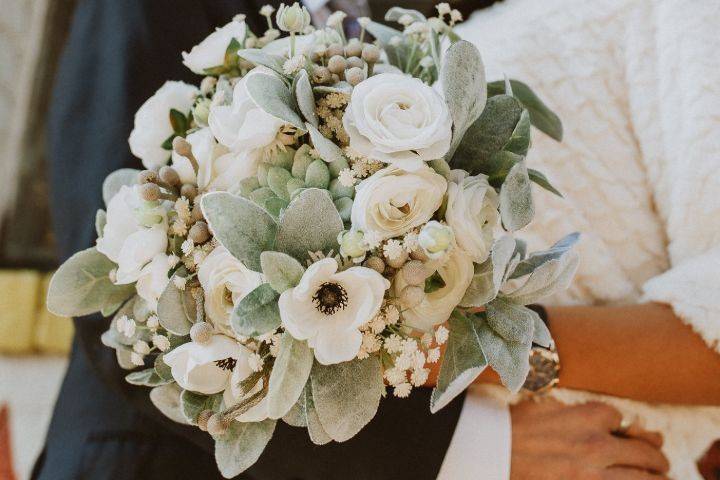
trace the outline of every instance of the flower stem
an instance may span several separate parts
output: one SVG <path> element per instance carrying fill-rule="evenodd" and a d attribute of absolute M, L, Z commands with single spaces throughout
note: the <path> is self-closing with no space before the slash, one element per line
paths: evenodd
<path fill-rule="evenodd" d="M 289 58 L 293 58 L 295 54 L 295 32 L 290 32 L 290 54 Z"/>

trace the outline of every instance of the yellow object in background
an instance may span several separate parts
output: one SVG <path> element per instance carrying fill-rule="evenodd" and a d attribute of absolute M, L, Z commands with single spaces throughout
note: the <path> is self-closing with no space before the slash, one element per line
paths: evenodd
<path fill-rule="evenodd" d="M 0 354 L 21 354 L 44 353 L 65 354 L 69 351 L 73 330 L 71 319 L 57 316 L 46 310 L 45 299 L 50 274 L 29 270 L 0 270 Z"/>

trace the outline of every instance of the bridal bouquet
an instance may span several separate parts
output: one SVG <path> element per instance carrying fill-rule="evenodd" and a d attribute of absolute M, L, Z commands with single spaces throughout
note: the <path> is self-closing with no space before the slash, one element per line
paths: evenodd
<path fill-rule="evenodd" d="M 525 166 L 532 125 L 559 140 L 563 132 L 557 117 L 522 83 L 511 79 L 487 84 L 479 51 L 452 31 L 460 15 L 446 4 L 438 5 L 438 17 L 428 19 L 415 10 L 392 8 L 385 20 L 399 24 L 398 30 L 363 18 L 359 38 L 345 38 L 342 11 L 331 15 L 323 29 L 313 30 L 306 8 L 297 5 L 261 9 L 269 25 L 261 37 L 251 31 L 239 15 L 182 56 L 185 66 L 204 77 L 198 86 L 169 81 L 139 108 L 129 143 L 146 170 L 123 169 L 110 174 L 102 186 L 106 209 L 96 213 L 97 245 L 74 255 L 54 274 L 47 304 L 57 314 L 79 316 L 99 311 L 113 318 L 101 341 L 115 351 L 129 383 L 150 387 L 150 397 L 161 412 L 176 421 L 196 426 L 214 436 L 218 466 L 225 477 L 235 476 L 257 461 L 279 421 L 305 428 L 315 444 L 349 440 L 373 418 L 383 395 L 406 396 L 427 382 L 433 362 L 441 365 L 429 409 L 438 411 L 471 384 L 488 365 L 496 371 L 509 389 L 517 391 L 526 380 L 531 344 L 550 345 L 552 337 L 536 313 L 524 306 L 568 286 L 578 261 L 571 247 L 578 236 L 570 235 L 547 250 L 528 254 L 524 243 L 513 236 L 534 217 L 531 182 L 557 193 L 542 174 Z"/>

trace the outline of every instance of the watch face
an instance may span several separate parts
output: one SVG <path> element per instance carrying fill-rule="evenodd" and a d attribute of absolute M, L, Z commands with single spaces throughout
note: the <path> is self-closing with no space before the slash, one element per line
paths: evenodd
<path fill-rule="evenodd" d="M 529 360 L 530 366 L 530 372 L 523 387 L 527 391 L 536 393 L 548 390 L 558 383 L 559 365 L 559 359 L 556 352 L 542 347 L 534 347 L 531 351 Z"/>

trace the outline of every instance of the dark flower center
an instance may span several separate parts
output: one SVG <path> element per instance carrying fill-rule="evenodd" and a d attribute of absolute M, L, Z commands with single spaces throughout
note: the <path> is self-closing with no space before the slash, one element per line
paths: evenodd
<path fill-rule="evenodd" d="M 232 371 L 235 367 L 237 363 L 236 359 L 231 357 L 227 357 L 229 358 L 218 360 L 214 362 L 216 366 L 224 370 Z"/>
<path fill-rule="evenodd" d="M 316 292 L 312 299 L 317 309 L 325 315 L 332 315 L 338 311 L 344 309 L 348 304 L 348 296 L 346 291 L 340 284 L 327 282 L 322 284 Z"/>

